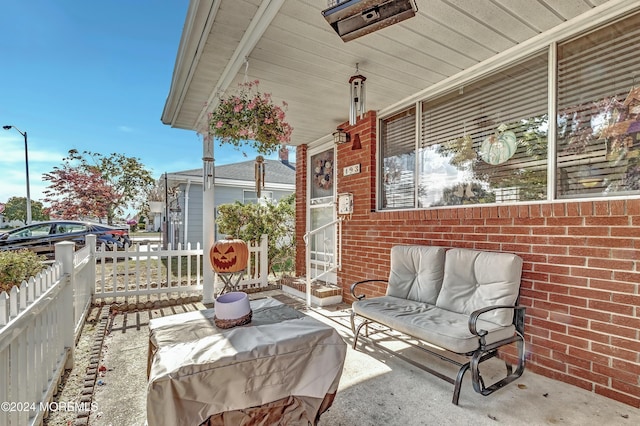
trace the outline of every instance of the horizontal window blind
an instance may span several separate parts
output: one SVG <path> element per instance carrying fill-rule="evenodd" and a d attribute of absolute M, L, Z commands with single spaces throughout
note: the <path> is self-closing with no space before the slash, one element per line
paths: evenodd
<path fill-rule="evenodd" d="M 414 107 L 381 121 L 380 129 L 381 135 L 381 151 L 383 172 L 381 182 L 381 192 L 382 198 L 380 203 L 382 208 L 409 208 L 415 206 L 415 180 L 416 134 L 415 128 L 416 122 L 416 111 Z"/>
<path fill-rule="evenodd" d="M 640 56 L 637 51 L 640 44 L 640 13 L 558 46 L 558 91 L 557 163 L 558 167 L 557 194 L 558 198 L 565 198 L 636 194 L 640 191 Z"/>
<path fill-rule="evenodd" d="M 547 131 L 548 122 L 547 115 L 547 54 L 544 52 L 499 73 L 470 84 L 439 98 L 423 102 L 422 109 L 422 131 L 418 156 L 420 173 L 418 206 L 430 206 L 537 200 L 546 199 Z"/>

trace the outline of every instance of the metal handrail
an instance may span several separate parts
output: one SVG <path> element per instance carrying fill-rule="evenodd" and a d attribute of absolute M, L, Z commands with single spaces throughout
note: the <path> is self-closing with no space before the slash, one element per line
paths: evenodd
<path fill-rule="evenodd" d="M 311 305 L 311 283 L 319 277 L 323 276 L 330 272 L 337 270 L 341 270 L 342 248 L 342 224 L 343 218 L 340 217 L 328 223 L 306 233 L 303 238 L 306 248 L 306 304 L 309 308 Z M 326 270 L 312 280 L 311 275 L 311 253 L 309 245 L 309 238 L 336 224 L 337 224 L 337 233 L 334 245 L 334 261 L 333 265 L 330 269 Z"/>

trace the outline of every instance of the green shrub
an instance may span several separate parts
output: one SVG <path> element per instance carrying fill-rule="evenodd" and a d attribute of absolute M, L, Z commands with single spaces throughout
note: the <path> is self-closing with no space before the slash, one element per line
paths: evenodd
<path fill-rule="evenodd" d="M 21 282 L 27 280 L 41 271 L 45 268 L 44 260 L 46 260 L 46 256 L 40 256 L 31 251 L 25 249 L 16 251 L 4 251 L 0 252 L 0 291 L 8 291 L 15 285 L 20 285 Z"/>

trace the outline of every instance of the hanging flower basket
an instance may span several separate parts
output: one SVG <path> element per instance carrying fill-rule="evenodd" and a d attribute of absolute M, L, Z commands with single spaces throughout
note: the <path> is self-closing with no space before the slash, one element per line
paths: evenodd
<path fill-rule="evenodd" d="M 239 147 L 245 144 L 252 146 L 260 153 L 267 155 L 277 151 L 281 146 L 289 143 L 291 139 L 292 128 L 285 120 L 285 112 L 288 106 L 284 101 L 281 106 L 276 105 L 271 98 L 271 94 L 258 92 L 259 80 L 251 82 L 240 84 L 240 89 L 237 94 L 221 98 L 217 107 L 209 116 L 209 125 L 211 134 L 219 139 L 221 143 L 227 143 Z"/>

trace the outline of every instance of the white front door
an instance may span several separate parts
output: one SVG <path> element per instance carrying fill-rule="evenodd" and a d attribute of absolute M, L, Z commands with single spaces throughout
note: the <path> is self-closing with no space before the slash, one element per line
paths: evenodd
<path fill-rule="evenodd" d="M 309 168 L 308 173 L 308 225 L 309 233 L 307 249 L 310 257 L 310 271 L 307 271 L 312 279 L 318 279 L 332 284 L 336 283 L 335 265 L 336 259 L 336 225 L 331 223 L 336 220 L 335 195 L 335 151 L 332 144 L 330 148 L 310 150 L 308 161 Z"/>

